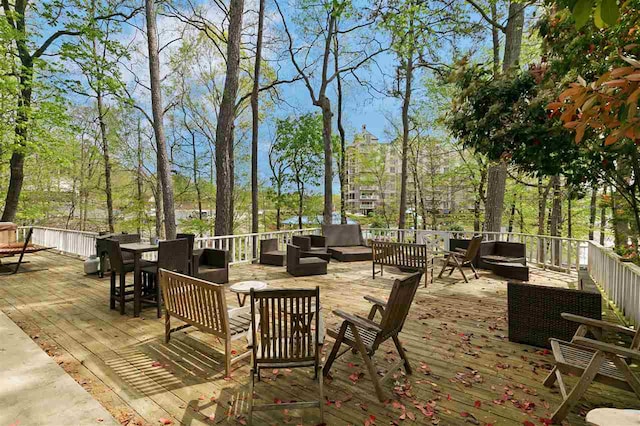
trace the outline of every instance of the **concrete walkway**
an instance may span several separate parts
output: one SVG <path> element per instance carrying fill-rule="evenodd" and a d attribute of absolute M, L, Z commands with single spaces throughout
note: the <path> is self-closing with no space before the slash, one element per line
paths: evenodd
<path fill-rule="evenodd" d="M 0 426 L 56 425 L 118 425 L 115 419 L 58 365 L 15 324 L 0 310 Z"/>

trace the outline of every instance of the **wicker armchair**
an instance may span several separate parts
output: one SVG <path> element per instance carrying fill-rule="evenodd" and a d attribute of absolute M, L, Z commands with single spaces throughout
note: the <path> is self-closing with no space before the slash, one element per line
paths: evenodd
<path fill-rule="evenodd" d="M 272 239 L 260 240 L 260 246 L 259 263 L 262 264 L 278 266 L 284 266 L 286 261 L 286 252 L 278 250 L 278 239 Z"/>
<path fill-rule="evenodd" d="M 287 245 L 287 272 L 292 275 L 297 276 L 301 276 L 320 275 L 327 274 L 327 261 L 316 257 L 302 257 L 302 255 L 300 247 L 292 245 Z"/>
<path fill-rule="evenodd" d="M 207 281 L 221 284 L 229 282 L 229 253 L 225 250 L 209 248 L 194 251 L 193 265 L 194 263 L 194 276 Z"/>

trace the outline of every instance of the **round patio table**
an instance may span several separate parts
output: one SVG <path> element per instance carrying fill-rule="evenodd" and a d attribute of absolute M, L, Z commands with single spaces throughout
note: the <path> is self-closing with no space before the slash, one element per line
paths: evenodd
<path fill-rule="evenodd" d="M 230 286 L 230 290 L 236 294 L 238 301 L 240 307 L 243 307 L 245 303 L 247 295 L 249 294 L 251 289 L 257 290 L 261 290 L 267 288 L 267 283 L 260 281 L 244 281 L 236 283 Z M 242 299 L 240 298 L 242 294 Z"/>

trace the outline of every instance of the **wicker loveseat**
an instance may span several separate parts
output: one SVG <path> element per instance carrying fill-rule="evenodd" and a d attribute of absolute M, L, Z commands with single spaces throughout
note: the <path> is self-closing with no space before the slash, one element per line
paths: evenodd
<path fill-rule="evenodd" d="M 338 225 L 322 225 L 323 234 L 326 240 L 327 250 L 332 256 L 336 260 L 344 262 L 373 260 L 372 249 L 365 244 L 362 234 L 360 225 L 356 224 L 342 224 Z"/>

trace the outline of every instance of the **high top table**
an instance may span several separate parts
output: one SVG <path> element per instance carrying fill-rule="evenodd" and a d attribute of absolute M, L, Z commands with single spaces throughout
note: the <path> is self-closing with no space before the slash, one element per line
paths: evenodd
<path fill-rule="evenodd" d="M 138 242 L 136 243 L 129 243 L 121 244 L 120 247 L 121 251 L 132 253 L 134 261 L 134 317 L 139 317 L 141 309 L 141 286 L 142 282 L 141 277 L 141 257 L 143 253 L 158 251 L 158 245 Z"/>

